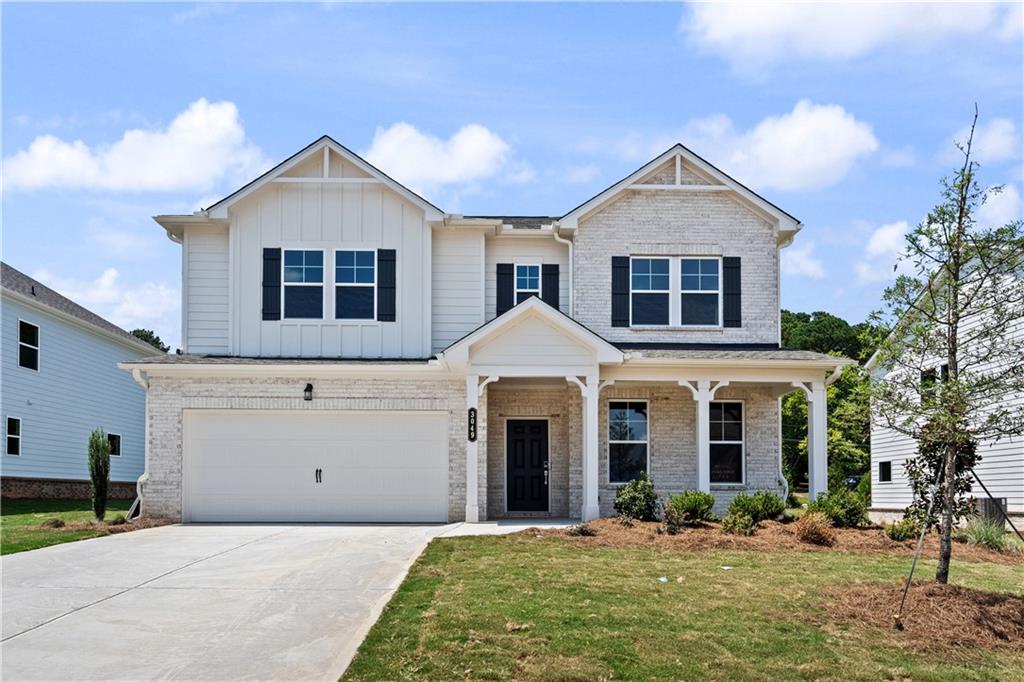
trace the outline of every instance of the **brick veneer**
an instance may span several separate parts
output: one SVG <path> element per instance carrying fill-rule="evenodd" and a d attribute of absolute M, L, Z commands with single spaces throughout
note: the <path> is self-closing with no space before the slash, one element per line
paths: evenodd
<path fill-rule="evenodd" d="M 0 495 L 4 499 L 91 499 L 92 493 L 91 481 L 78 480 L 24 478 L 23 477 L 0 477 Z M 110 481 L 108 492 L 108 499 L 134 499 L 136 492 L 136 482 Z"/>

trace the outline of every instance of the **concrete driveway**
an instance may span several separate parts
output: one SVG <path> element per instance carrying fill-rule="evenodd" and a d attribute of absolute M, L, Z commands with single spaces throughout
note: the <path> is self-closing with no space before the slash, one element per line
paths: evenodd
<path fill-rule="evenodd" d="M 105 680 L 174 679 L 209 680 L 258 679 L 338 679 L 371 625 L 426 543 L 435 536 L 514 532 L 537 522 L 435 525 L 195 525 L 162 527 L 72 543 L 7 556 L 2 558 L 2 680 L 101 679 Z"/>

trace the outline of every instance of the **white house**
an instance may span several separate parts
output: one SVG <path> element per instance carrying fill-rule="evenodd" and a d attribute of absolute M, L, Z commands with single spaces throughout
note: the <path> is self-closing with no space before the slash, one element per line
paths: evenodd
<path fill-rule="evenodd" d="M 825 386 L 847 360 L 780 348 L 779 253 L 801 229 L 801 222 L 678 144 L 619 182 L 559 217 L 464 216 L 446 213 L 325 136 L 226 198 L 195 214 L 156 216 L 169 237 L 182 246 L 183 354 L 122 363 L 148 391 L 148 449 L 142 484 L 144 514 L 193 521 L 470 521 L 513 516 L 594 517 L 611 514 L 616 487 L 646 470 L 662 493 L 697 488 L 713 492 L 721 510 L 738 491 L 766 489 L 785 494 L 780 457 L 780 396 L 798 389 L 809 397 L 811 495 L 826 489 Z"/>

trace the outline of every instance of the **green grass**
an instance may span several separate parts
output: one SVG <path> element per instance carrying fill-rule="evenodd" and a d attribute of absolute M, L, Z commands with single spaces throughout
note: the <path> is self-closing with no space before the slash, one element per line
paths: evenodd
<path fill-rule="evenodd" d="M 68 524 L 86 522 L 93 520 L 90 500 L 3 500 L 0 504 L 0 554 L 9 554 L 104 535 L 102 528 L 76 529 L 63 529 L 44 528 L 40 525 L 47 519 L 58 518 Z M 128 512 L 131 500 L 109 500 L 105 517 L 109 520 L 118 514 Z"/>
<path fill-rule="evenodd" d="M 795 507 L 787 508 L 785 513 L 798 519 L 806 510 L 806 505 L 808 504 L 809 494 L 805 492 L 806 493 L 793 493 L 793 498 L 794 496 L 799 504 Z"/>
<path fill-rule="evenodd" d="M 368 635 L 344 680 L 461 679 L 596 680 L 600 679 L 801 680 L 878 680 L 882 679 L 967 680 L 1024 679 L 1020 660 L 1009 654 L 966 652 L 966 660 L 916 653 L 897 644 L 895 632 L 867 626 L 822 626 L 821 588 L 863 582 L 896 582 L 907 570 L 907 557 L 833 552 L 670 551 L 655 549 L 584 548 L 559 540 L 514 536 L 436 539 L 429 545 Z M 1024 594 L 1021 566 L 955 562 L 953 581 L 979 589 Z M 934 572 L 934 562 L 922 561 L 919 576 Z"/>

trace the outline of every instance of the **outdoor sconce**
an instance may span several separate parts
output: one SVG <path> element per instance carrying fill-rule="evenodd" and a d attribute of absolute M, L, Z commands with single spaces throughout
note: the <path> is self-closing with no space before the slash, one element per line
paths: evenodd
<path fill-rule="evenodd" d="M 304 389 L 303 393 L 305 401 L 312 401 L 313 386 L 311 383 L 307 383 Z"/>

